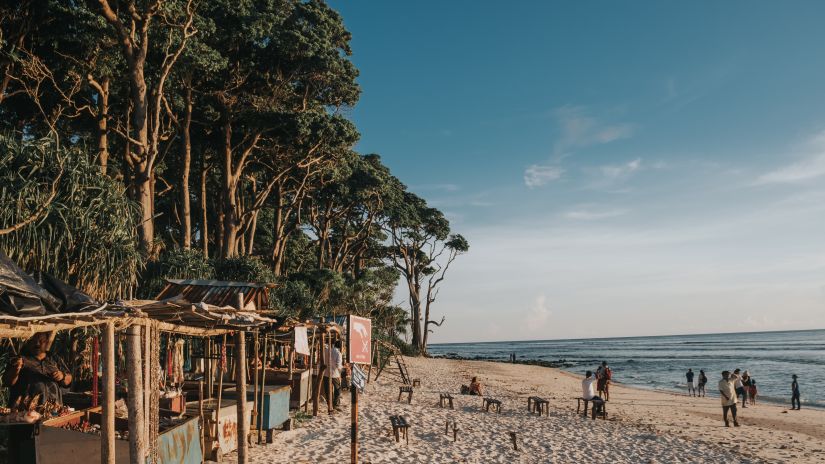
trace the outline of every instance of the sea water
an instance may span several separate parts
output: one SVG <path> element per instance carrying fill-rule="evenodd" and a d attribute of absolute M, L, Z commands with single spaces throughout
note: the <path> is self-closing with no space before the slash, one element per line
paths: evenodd
<path fill-rule="evenodd" d="M 607 361 L 613 371 L 614 381 L 633 386 L 686 392 L 686 370 L 693 369 L 697 382 L 700 369 L 704 370 L 708 378 L 708 396 L 718 396 L 716 385 L 720 379 L 722 370 L 732 371 L 737 368 L 748 371 L 757 384 L 759 401 L 790 403 L 792 374 L 798 374 L 803 405 L 825 407 L 825 330 L 801 331 L 639 337 L 443 344 L 433 344 L 428 349 L 432 356 L 457 356 L 465 358 L 481 358 L 507 361 L 513 352 L 519 360 L 564 361 L 571 365 L 562 369 L 582 375 L 586 370 L 595 370 L 602 361 Z"/>

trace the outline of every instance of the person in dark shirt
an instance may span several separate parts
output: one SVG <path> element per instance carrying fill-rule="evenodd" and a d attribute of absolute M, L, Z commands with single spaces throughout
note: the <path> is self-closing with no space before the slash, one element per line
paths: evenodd
<path fill-rule="evenodd" d="M 64 372 L 56 359 L 48 354 L 49 335 L 45 333 L 38 333 L 28 340 L 24 348 L 23 355 L 11 360 L 3 376 L 3 381 L 10 389 L 9 405 L 14 405 L 20 400 L 33 397 L 39 394 L 39 403 L 53 401 L 62 405 L 62 388 L 66 388 L 71 384 L 72 378 L 71 374 Z"/>
<path fill-rule="evenodd" d="M 797 410 L 801 410 L 800 398 L 800 394 L 799 387 L 796 373 L 792 377 L 792 385 L 791 383 L 792 390 L 792 410 L 796 409 Z"/>
<path fill-rule="evenodd" d="M 706 375 L 703 370 L 700 370 L 700 372 L 698 382 L 698 389 L 697 396 L 701 396 L 704 397 L 706 392 L 705 387 L 708 381 L 708 379 Z"/>
<path fill-rule="evenodd" d="M 686 374 L 688 393 L 691 396 L 696 396 L 696 386 L 694 382 L 694 375 L 695 375 L 692 370 L 693 369 L 689 369 Z"/>

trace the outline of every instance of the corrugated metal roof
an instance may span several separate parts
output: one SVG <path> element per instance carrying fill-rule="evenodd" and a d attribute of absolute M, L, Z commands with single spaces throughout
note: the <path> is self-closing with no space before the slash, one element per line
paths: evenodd
<path fill-rule="evenodd" d="M 205 303 L 220 307 L 235 306 L 238 293 L 244 295 L 244 308 L 257 310 L 269 309 L 268 289 L 274 288 L 274 284 L 262 283 L 232 282 L 208 280 L 177 280 L 169 279 L 166 286 L 157 297 L 158 301 L 173 298 L 181 298 L 191 303 Z M 254 304 L 254 308 L 248 308 L 250 304 Z"/>

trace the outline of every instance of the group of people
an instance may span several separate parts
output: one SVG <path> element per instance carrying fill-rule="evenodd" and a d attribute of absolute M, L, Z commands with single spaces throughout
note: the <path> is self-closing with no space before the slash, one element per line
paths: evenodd
<path fill-rule="evenodd" d="M 582 398 L 593 402 L 593 406 L 594 416 L 598 414 L 603 406 L 604 402 L 609 401 L 609 388 L 613 375 L 612 370 L 605 360 L 600 365 L 595 372 L 589 370 L 585 372 L 585 377 L 582 382 Z"/>
<path fill-rule="evenodd" d="M 746 408 L 748 403 L 755 406 L 758 392 L 755 379 L 750 375 L 748 371 L 743 372 L 739 369 L 735 369 L 732 374 L 728 372 L 730 380 L 734 383 L 734 392 L 737 399 L 742 397 L 742 407 Z M 708 380 L 704 370 L 700 370 L 698 378 L 698 387 L 696 377 L 691 368 L 685 374 L 687 382 L 688 396 L 704 397 L 706 393 L 705 387 Z"/>

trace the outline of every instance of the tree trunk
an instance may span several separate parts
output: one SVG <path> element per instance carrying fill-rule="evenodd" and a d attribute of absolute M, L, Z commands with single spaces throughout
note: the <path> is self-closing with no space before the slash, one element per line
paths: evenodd
<path fill-rule="evenodd" d="M 223 126 L 224 148 L 223 191 L 223 234 L 222 256 L 226 258 L 237 256 L 238 236 L 238 228 L 239 223 L 237 215 L 237 179 L 234 173 L 232 159 L 232 134 L 231 123 L 228 116 L 225 112 Z"/>
<path fill-rule="evenodd" d="M 109 93 L 110 78 L 106 77 L 100 84 L 100 89 L 98 93 L 98 119 L 97 123 L 98 133 L 98 157 L 102 175 L 107 175 L 108 158 L 109 160 L 108 139 Z"/>
<path fill-rule="evenodd" d="M 208 234 L 208 214 L 207 191 L 207 176 L 206 153 L 203 149 L 201 157 L 201 208 L 202 212 L 201 225 L 201 238 L 202 252 L 205 259 L 208 259 L 209 255 Z"/>
<path fill-rule="evenodd" d="M 185 113 L 181 129 L 182 135 L 182 167 L 181 188 L 182 228 L 181 232 L 182 236 L 183 249 L 188 250 L 191 248 L 191 238 L 192 234 L 191 225 L 191 210 L 189 185 L 191 156 L 191 135 L 190 131 L 191 125 L 193 103 L 192 102 L 192 91 L 191 86 L 187 83 L 185 94 Z"/>

